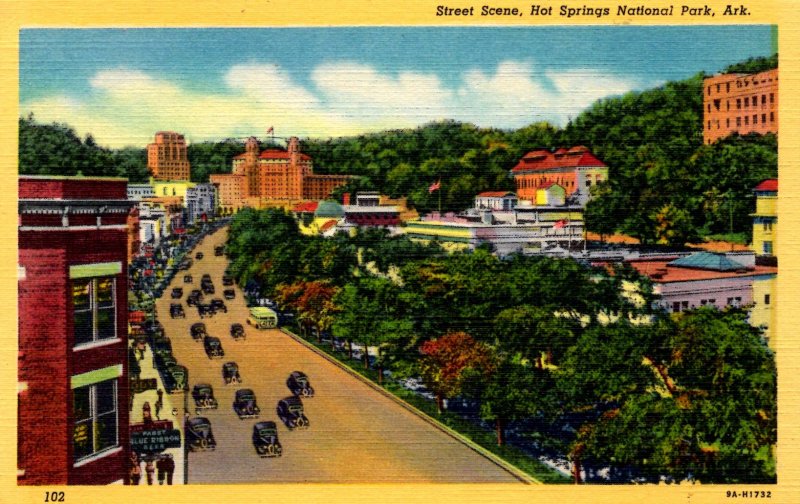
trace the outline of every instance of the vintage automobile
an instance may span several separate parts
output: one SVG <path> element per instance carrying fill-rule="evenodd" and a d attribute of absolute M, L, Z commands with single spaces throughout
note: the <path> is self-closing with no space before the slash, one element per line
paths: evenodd
<path fill-rule="evenodd" d="M 242 382 L 237 363 L 231 361 L 223 364 L 222 369 L 223 378 L 226 384 L 236 383 L 240 383 Z"/>
<path fill-rule="evenodd" d="M 142 328 L 148 336 L 163 335 L 164 331 L 163 325 L 158 320 L 150 319 L 152 320 L 147 320 L 142 324 Z"/>
<path fill-rule="evenodd" d="M 223 311 L 221 312 L 227 313 L 227 308 L 223 300 L 219 298 L 215 298 L 211 300 L 210 304 L 216 314 L 217 311 Z"/>
<path fill-rule="evenodd" d="M 187 258 L 182 261 L 179 266 L 179 269 L 184 271 L 190 269 L 193 264 L 193 261 L 189 258 Z"/>
<path fill-rule="evenodd" d="M 155 335 L 147 339 L 151 349 L 152 353 L 154 357 L 161 355 L 172 355 L 172 347 L 170 338 L 164 335 Z"/>
<path fill-rule="evenodd" d="M 307 376 L 303 373 L 299 371 L 293 371 L 289 376 L 286 383 L 288 387 L 295 396 L 301 396 L 307 398 L 314 396 L 314 390 L 310 384 Z"/>
<path fill-rule="evenodd" d="M 186 300 L 188 306 L 193 306 L 198 305 L 202 301 L 203 297 L 202 292 L 198 289 L 193 289 Z"/>
<path fill-rule="evenodd" d="M 223 275 L 222 280 L 223 286 L 232 286 L 234 283 L 233 278 L 227 275 Z"/>
<path fill-rule="evenodd" d="M 214 409 L 218 409 L 218 401 L 214 398 L 213 389 L 210 384 L 202 383 L 194 385 L 192 392 L 192 397 L 195 402 L 196 412 L 199 416 L 201 410 Z"/>
<path fill-rule="evenodd" d="M 221 344 L 219 338 L 207 335 L 204 338 L 204 348 L 209 360 L 216 357 L 220 358 L 224 357 L 224 351 Z"/>
<path fill-rule="evenodd" d="M 199 451 L 213 451 L 216 447 L 216 443 L 209 420 L 204 417 L 196 417 L 188 420 L 186 426 L 186 438 L 189 448 L 192 452 Z"/>
<path fill-rule="evenodd" d="M 159 372 L 164 373 L 170 366 L 177 365 L 177 361 L 172 354 L 156 354 L 153 359 L 154 365 Z"/>
<path fill-rule="evenodd" d="M 276 423 L 272 421 L 264 421 L 255 424 L 253 430 L 253 444 L 258 455 L 263 458 L 270 457 L 280 457 L 282 454 L 282 447 L 278 439 Z"/>
<path fill-rule="evenodd" d="M 171 298 L 174 299 L 178 299 L 182 297 L 183 295 L 183 289 L 180 287 L 174 287 L 171 292 Z"/>
<path fill-rule="evenodd" d="M 224 253 L 224 246 L 216 246 L 214 249 L 215 256 L 222 256 Z"/>
<path fill-rule="evenodd" d="M 204 294 L 213 294 L 215 293 L 215 289 L 213 283 L 209 281 L 207 282 L 205 281 L 201 283 L 201 288 Z"/>
<path fill-rule="evenodd" d="M 237 340 L 238 339 L 245 339 L 246 337 L 242 324 L 238 323 L 233 323 L 230 328 L 230 333 L 233 339 Z"/>
<path fill-rule="evenodd" d="M 200 260 L 202 260 L 204 256 L 205 255 L 201 252 L 197 252 L 195 256 L 195 259 Z"/>
<path fill-rule="evenodd" d="M 290 396 L 283 399 L 278 402 L 277 411 L 278 416 L 290 430 L 297 428 L 305 428 L 309 426 L 309 422 L 304 413 L 302 401 L 297 396 Z"/>
<path fill-rule="evenodd" d="M 206 304 L 200 303 L 196 305 L 200 318 L 210 317 L 214 315 L 216 311 L 211 304 Z"/>
<path fill-rule="evenodd" d="M 193 283 L 193 276 L 189 274 L 185 275 L 184 274 L 183 281 L 185 283 Z"/>
<path fill-rule="evenodd" d="M 235 298 L 235 290 L 233 289 L 226 289 L 223 291 L 223 295 L 226 300 L 230 300 Z"/>
<path fill-rule="evenodd" d="M 183 307 L 180 303 L 172 303 L 170 306 L 170 314 L 171 318 L 185 318 L 186 316 Z"/>
<path fill-rule="evenodd" d="M 210 274 L 206 273 L 207 274 L 203 274 L 201 278 L 201 282 L 211 282 L 211 278 Z"/>
<path fill-rule="evenodd" d="M 190 333 L 193 339 L 197 341 L 201 340 L 207 333 L 205 324 L 201 322 L 193 323 L 190 329 Z"/>
<path fill-rule="evenodd" d="M 165 369 L 161 374 L 162 379 L 165 389 L 168 394 L 179 393 L 184 391 L 186 387 L 186 379 L 187 371 L 185 367 L 177 364 L 172 364 Z"/>
<path fill-rule="evenodd" d="M 258 418 L 260 413 L 260 409 L 257 404 L 256 398 L 254 392 L 250 389 L 240 389 L 236 391 L 234 403 L 233 404 L 233 408 L 240 419 L 251 418 Z"/>

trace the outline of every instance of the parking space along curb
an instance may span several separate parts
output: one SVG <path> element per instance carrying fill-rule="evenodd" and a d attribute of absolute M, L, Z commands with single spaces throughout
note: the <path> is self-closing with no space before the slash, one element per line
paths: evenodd
<path fill-rule="evenodd" d="M 542 482 L 532 477 L 512 464 L 504 460 L 453 429 L 447 426 L 391 393 L 359 373 L 346 364 L 331 356 L 299 336 L 284 328 L 279 328 L 280 331 L 368 386 L 420 418 L 427 423 L 465 445 L 488 460 L 511 474 L 525 484 L 542 484 Z"/>

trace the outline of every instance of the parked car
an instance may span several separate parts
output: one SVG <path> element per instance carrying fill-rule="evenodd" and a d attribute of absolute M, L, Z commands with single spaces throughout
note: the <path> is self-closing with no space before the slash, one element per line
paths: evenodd
<path fill-rule="evenodd" d="M 211 304 L 205 304 L 201 303 L 197 305 L 198 313 L 201 318 L 209 317 L 213 316 L 216 312 Z"/>
<path fill-rule="evenodd" d="M 206 273 L 207 274 L 203 274 L 201 278 L 201 282 L 211 282 L 211 278 L 210 274 Z"/>
<path fill-rule="evenodd" d="M 198 289 L 193 289 L 187 298 L 186 303 L 187 301 L 187 306 L 194 306 L 200 304 L 203 298 L 202 292 Z"/>
<path fill-rule="evenodd" d="M 215 312 L 220 311 L 227 313 L 227 308 L 223 300 L 219 298 L 215 298 L 211 300 L 210 304 L 213 309 Z"/>
<path fill-rule="evenodd" d="M 178 299 L 182 297 L 183 295 L 183 289 L 180 287 L 174 287 L 171 292 L 171 298 L 174 299 Z"/>
<path fill-rule="evenodd" d="M 297 428 L 307 428 L 309 424 L 308 418 L 304 415 L 304 410 L 302 402 L 297 396 L 290 396 L 283 399 L 278 402 L 277 411 L 278 416 L 290 430 Z"/>
<path fill-rule="evenodd" d="M 222 280 L 223 285 L 226 286 L 232 286 L 234 283 L 233 278 L 227 275 L 223 275 Z"/>
<path fill-rule="evenodd" d="M 213 294 L 215 293 L 215 289 L 213 283 L 209 282 L 204 282 L 201 284 L 201 288 L 204 294 Z"/>
<path fill-rule="evenodd" d="M 188 420 L 186 428 L 186 438 L 189 448 L 192 452 L 199 451 L 213 451 L 216 447 L 216 442 L 214 438 L 210 422 L 206 417 L 196 417 Z"/>
<path fill-rule="evenodd" d="M 184 391 L 186 387 L 186 381 L 187 371 L 185 367 L 177 364 L 172 364 L 165 369 L 161 374 L 162 379 L 165 389 L 168 394 L 179 393 Z"/>
<path fill-rule="evenodd" d="M 260 409 L 257 404 L 256 398 L 254 392 L 250 389 L 240 389 L 236 391 L 235 398 L 233 405 L 234 410 L 240 419 L 251 418 L 258 418 L 260 413 Z"/>
<path fill-rule="evenodd" d="M 220 358 L 224 357 L 224 351 L 221 344 L 219 338 L 207 335 L 204 338 L 204 348 L 207 355 L 209 359 L 216 357 Z"/>
<path fill-rule="evenodd" d="M 218 409 L 218 401 L 215 399 L 211 385 L 204 383 L 199 383 L 194 386 L 192 392 L 192 396 L 195 402 L 196 414 L 199 414 L 200 410 L 213 409 Z"/>
<path fill-rule="evenodd" d="M 183 307 L 180 303 L 172 303 L 170 306 L 170 314 L 171 318 L 185 318 L 185 313 Z"/>
<path fill-rule="evenodd" d="M 299 371 L 293 371 L 289 376 L 286 383 L 288 387 L 295 396 L 309 397 L 313 397 L 314 391 L 310 384 L 307 376 L 303 373 Z"/>
<path fill-rule="evenodd" d="M 223 295 L 226 300 L 230 300 L 235 298 L 235 290 L 233 289 L 226 289 L 223 291 Z"/>
<path fill-rule="evenodd" d="M 237 363 L 231 361 L 223 364 L 222 371 L 223 377 L 225 384 L 238 383 L 242 382 Z"/>
<path fill-rule="evenodd" d="M 201 252 L 197 252 L 195 255 L 195 259 L 200 260 L 202 260 L 204 256 L 205 255 Z"/>
<path fill-rule="evenodd" d="M 230 331 L 231 337 L 236 340 L 242 338 L 240 339 L 245 339 L 246 337 L 242 324 L 238 323 L 231 324 Z"/>
<path fill-rule="evenodd" d="M 190 333 L 193 339 L 198 341 L 208 334 L 207 332 L 205 324 L 201 322 L 193 323 L 190 329 Z"/>
<path fill-rule="evenodd" d="M 271 421 L 264 421 L 255 424 L 253 430 L 253 444 L 258 455 L 263 458 L 270 457 L 280 457 L 282 454 L 282 447 L 278 439 L 277 428 L 275 422 Z"/>
<path fill-rule="evenodd" d="M 185 283 L 193 283 L 193 276 L 189 274 L 185 275 L 184 274 L 183 281 Z"/>
<path fill-rule="evenodd" d="M 172 355 L 172 347 L 170 338 L 166 336 L 160 335 L 162 336 L 156 336 L 149 338 L 149 342 L 153 356 L 154 358 L 159 356 L 168 355 Z"/>
<path fill-rule="evenodd" d="M 222 256 L 224 253 L 224 246 L 216 246 L 214 250 L 215 256 Z"/>

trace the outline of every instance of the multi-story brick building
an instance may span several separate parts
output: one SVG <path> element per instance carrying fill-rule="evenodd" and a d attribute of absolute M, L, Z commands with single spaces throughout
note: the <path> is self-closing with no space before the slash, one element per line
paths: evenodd
<path fill-rule="evenodd" d="M 187 145 L 183 135 L 175 132 L 165 131 L 155 133 L 155 142 L 147 145 L 148 161 L 148 168 L 156 180 L 190 180 L 190 165 L 187 153 Z"/>
<path fill-rule="evenodd" d="M 744 135 L 750 133 L 778 133 L 778 68 L 754 74 L 746 74 L 734 73 L 717 75 L 704 79 L 703 96 L 703 106 L 704 118 L 703 122 L 704 144 L 710 144 L 733 133 Z"/>
<path fill-rule="evenodd" d="M 126 482 L 129 465 L 127 338 L 127 276 L 128 218 L 132 203 L 126 199 L 126 180 L 105 178 L 19 176 L 18 261 L 19 352 L 18 357 L 18 483 L 24 485 L 105 484 Z"/>
<path fill-rule="evenodd" d="M 529 152 L 512 168 L 511 173 L 515 180 L 519 200 L 526 200 L 536 203 L 538 190 L 556 184 L 564 188 L 567 199 L 574 198 L 577 204 L 583 205 L 588 201 L 590 188 L 599 183 L 608 180 L 608 167 L 591 153 L 587 147 L 581 146 L 577 146 L 567 149 L 562 148 L 552 152 L 542 149 Z"/>
<path fill-rule="evenodd" d="M 259 152 L 258 141 L 254 138 L 248 139 L 245 145 L 245 152 L 233 158 L 232 174 L 212 175 L 210 181 L 219 186 L 220 207 L 224 210 L 230 209 L 236 211 L 250 202 L 258 202 L 265 205 L 270 201 L 280 200 L 289 202 L 307 200 L 321 200 L 329 197 L 334 189 L 347 183 L 351 176 L 347 175 L 318 175 L 313 173 L 313 163 L 309 156 L 299 151 L 299 140 L 293 136 L 288 143 L 287 150 L 269 149 Z"/>

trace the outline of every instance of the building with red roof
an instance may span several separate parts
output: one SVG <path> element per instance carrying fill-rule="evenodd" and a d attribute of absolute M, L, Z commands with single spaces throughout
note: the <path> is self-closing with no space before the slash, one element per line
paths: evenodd
<path fill-rule="evenodd" d="M 576 146 L 569 149 L 561 148 L 553 152 L 545 149 L 534 150 L 526 154 L 510 171 L 515 180 L 518 197 L 522 200 L 527 200 L 536 204 L 536 196 L 537 190 L 556 184 L 564 188 L 568 199 L 572 199 L 580 205 L 584 205 L 589 198 L 589 191 L 591 187 L 601 182 L 608 180 L 608 166 L 592 154 L 586 146 Z"/>
<path fill-rule="evenodd" d="M 299 141 L 297 137 L 291 137 L 288 142 L 287 150 L 273 149 L 260 150 L 257 139 L 252 137 L 245 143 L 245 152 L 233 158 L 231 174 L 213 175 L 212 182 L 220 187 L 220 206 L 233 212 L 254 202 L 268 202 L 282 201 L 286 203 L 308 200 L 321 200 L 329 198 L 334 189 L 347 183 L 351 179 L 351 175 L 319 175 L 313 173 L 313 165 L 311 157 L 299 151 Z"/>
<path fill-rule="evenodd" d="M 756 197 L 756 212 L 750 215 L 753 219 L 753 235 L 752 248 L 754 252 L 760 256 L 765 257 L 777 258 L 777 213 L 778 179 L 767 179 L 758 184 L 754 189 L 754 193 Z"/>

